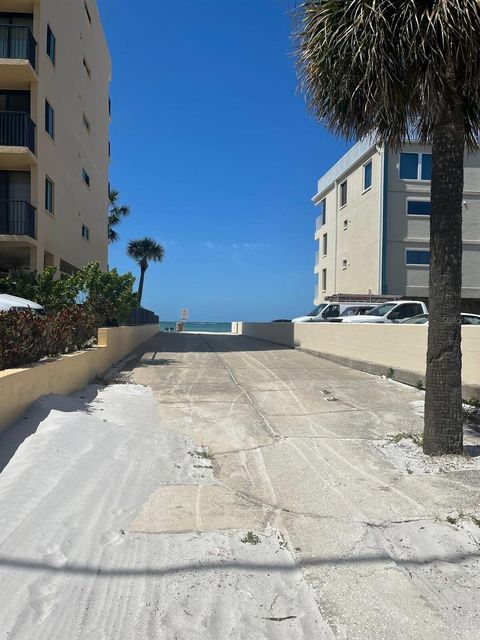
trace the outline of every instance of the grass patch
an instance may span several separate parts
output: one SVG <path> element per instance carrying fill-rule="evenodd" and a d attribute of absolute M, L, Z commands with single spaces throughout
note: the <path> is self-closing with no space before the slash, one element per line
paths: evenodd
<path fill-rule="evenodd" d="M 393 379 L 395 375 L 396 372 L 395 369 L 391 368 L 389 368 L 387 372 L 386 377 L 389 379 Z"/>
<path fill-rule="evenodd" d="M 397 444 L 405 439 L 409 439 L 415 444 L 420 447 L 424 446 L 423 445 L 423 434 L 419 433 L 407 432 L 400 432 L 390 437 L 392 441 Z"/>
<path fill-rule="evenodd" d="M 418 390 L 424 390 L 424 385 L 422 380 L 418 380 L 415 385 Z"/>
<path fill-rule="evenodd" d="M 457 518 L 453 516 L 447 516 L 446 520 L 449 524 L 456 525 L 458 522 L 459 518 Z"/>
<path fill-rule="evenodd" d="M 480 527 L 480 518 L 474 515 L 471 515 L 471 519 L 474 524 L 478 527 Z"/>
<path fill-rule="evenodd" d="M 248 531 L 245 536 L 241 538 L 241 542 L 245 544 L 257 545 L 261 543 L 261 541 L 259 537 L 251 531 Z"/>
<path fill-rule="evenodd" d="M 208 448 L 204 447 L 202 448 L 197 450 L 193 452 L 189 452 L 191 456 L 198 457 L 196 458 L 207 460 L 212 460 L 214 459 L 214 455 Z"/>

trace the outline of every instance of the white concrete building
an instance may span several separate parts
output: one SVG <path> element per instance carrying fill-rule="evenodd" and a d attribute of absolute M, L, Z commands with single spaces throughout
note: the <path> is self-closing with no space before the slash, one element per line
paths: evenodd
<path fill-rule="evenodd" d="M 431 161 L 431 150 L 415 144 L 406 144 L 401 153 L 395 153 L 383 147 L 378 147 L 369 140 L 362 140 L 355 145 L 319 180 L 317 192 L 312 200 L 321 212 L 317 218 L 315 238 L 318 242 L 314 272 L 319 276 L 314 299 L 317 304 L 335 294 L 371 294 L 426 299 L 428 294 L 429 232 Z M 480 155 L 465 154 L 464 219 L 464 263 L 462 296 L 466 307 L 471 308 L 480 304 Z"/>
<path fill-rule="evenodd" d="M 96 260 L 106 269 L 108 252 L 107 229 L 109 147 L 109 84 L 111 73 L 110 57 L 95 0 L 0 0 L 0 272 L 16 269 L 42 270 L 46 266 L 56 266 L 62 273 L 68 273 Z"/>

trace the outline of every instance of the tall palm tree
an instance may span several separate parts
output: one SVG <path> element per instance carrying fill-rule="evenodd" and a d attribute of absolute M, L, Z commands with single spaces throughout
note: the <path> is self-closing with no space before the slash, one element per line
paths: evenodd
<path fill-rule="evenodd" d="M 298 26 L 295 35 L 300 88 L 313 115 L 335 133 L 351 138 L 373 134 L 379 142 L 399 151 L 406 140 L 414 139 L 423 144 L 432 144 L 432 167 L 430 228 L 429 323 L 425 409 L 424 450 L 428 455 L 463 452 L 461 370 L 462 205 L 464 151 L 477 149 L 480 123 L 480 2 L 474 0 L 318 0 L 303 2 L 297 9 Z"/>
<path fill-rule="evenodd" d="M 140 276 L 139 287 L 137 296 L 138 302 L 138 306 L 141 306 L 141 302 L 143 293 L 145 273 L 149 266 L 149 262 L 163 262 L 165 251 L 163 245 L 148 237 L 136 240 L 132 240 L 128 243 L 127 250 L 127 254 L 139 264 L 140 268 Z"/>
<path fill-rule="evenodd" d="M 119 235 L 115 228 L 121 223 L 122 219 L 130 214 L 130 209 L 128 205 L 118 205 L 119 192 L 116 190 L 109 190 L 109 202 L 108 225 L 108 237 L 109 243 L 117 242 L 119 239 Z"/>

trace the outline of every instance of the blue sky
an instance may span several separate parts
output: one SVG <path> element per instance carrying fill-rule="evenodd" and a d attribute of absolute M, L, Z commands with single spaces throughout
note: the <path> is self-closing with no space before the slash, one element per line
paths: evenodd
<path fill-rule="evenodd" d="M 312 307 L 315 279 L 313 272 L 315 248 L 314 235 L 316 211 L 311 202 L 318 177 L 348 148 L 346 144 L 330 136 L 307 115 L 303 99 L 297 94 L 293 60 L 289 55 L 291 22 L 287 14 L 289 0 L 197 0 L 167 1 L 137 0 L 134 5 L 116 0 L 98 0 L 113 59 L 111 184 L 132 208 L 132 215 L 118 228 L 122 239 L 110 249 L 110 266 L 136 273 L 136 266 L 125 254 L 126 241 L 149 235 L 165 244 L 166 262 L 149 267 L 143 305 L 158 312 L 162 319 L 176 320 L 182 307 L 189 308 L 191 320 L 263 320 L 300 315 Z"/>

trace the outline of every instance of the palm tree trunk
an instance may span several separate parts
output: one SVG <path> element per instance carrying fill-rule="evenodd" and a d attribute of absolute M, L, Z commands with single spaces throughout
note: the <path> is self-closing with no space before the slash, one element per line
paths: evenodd
<path fill-rule="evenodd" d="M 139 308 L 141 305 L 142 298 L 143 294 L 144 283 L 145 273 L 147 269 L 148 265 L 141 264 L 140 266 L 141 270 L 141 274 L 139 283 L 139 287 L 137 295 L 138 305 Z"/>
<path fill-rule="evenodd" d="M 429 320 L 425 408 L 425 424 L 423 449 L 426 454 L 433 455 L 463 453 L 463 428 L 461 378 L 461 315 L 462 257 L 462 203 L 463 197 L 465 134 L 463 108 L 453 99 L 452 106 L 444 112 L 434 128 L 432 154 L 432 207 L 430 225 L 430 267 Z"/>

